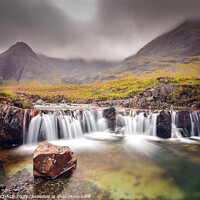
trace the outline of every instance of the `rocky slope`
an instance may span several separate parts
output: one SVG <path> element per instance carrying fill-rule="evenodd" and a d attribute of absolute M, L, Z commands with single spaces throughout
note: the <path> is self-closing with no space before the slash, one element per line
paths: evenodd
<path fill-rule="evenodd" d="M 200 98 L 199 94 L 200 84 L 186 84 L 186 78 L 185 80 L 185 84 L 180 85 L 176 83 L 172 83 L 173 79 L 169 79 L 162 77 L 158 78 L 158 80 L 161 85 L 147 88 L 143 91 L 141 93 L 129 95 L 129 98 L 121 100 L 99 101 L 96 103 L 100 106 L 119 106 L 128 108 L 147 109 L 170 109 L 172 108 L 180 110 L 187 109 L 200 109 Z M 199 83 L 200 79 L 194 79 Z"/>
<path fill-rule="evenodd" d="M 139 50 L 136 55 L 131 56 L 125 59 L 121 64 L 121 70 L 112 71 L 102 74 L 99 78 L 100 80 L 120 78 L 133 76 L 131 77 L 150 78 L 157 77 L 165 75 L 165 76 L 180 77 L 200 77 L 200 21 L 186 21 L 175 29 L 168 32 L 160 36 L 149 43 Z"/>

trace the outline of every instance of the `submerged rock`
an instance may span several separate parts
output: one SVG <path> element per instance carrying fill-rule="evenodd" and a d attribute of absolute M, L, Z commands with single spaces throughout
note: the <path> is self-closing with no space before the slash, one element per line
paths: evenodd
<path fill-rule="evenodd" d="M 35 151 L 33 158 L 33 173 L 34 177 L 41 177 L 54 179 L 63 173 L 77 166 L 77 159 L 72 156 L 73 153 L 71 151 L 69 147 L 65 146 L 59 146 L 53 145 L 47 142 L 42 142 L 40 145 Z"/>

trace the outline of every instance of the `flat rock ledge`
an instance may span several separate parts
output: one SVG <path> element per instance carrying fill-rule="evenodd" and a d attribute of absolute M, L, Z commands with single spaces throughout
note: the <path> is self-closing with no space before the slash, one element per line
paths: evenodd
<path fill-rule="evenodd" d="M 72 152 L 70 148 L 66 146 L 59 146 L 46 142 L 42 142 L 36 149 L 33 158 L 33 173 L 34 177 L 38 177 L 54 179 L 63 173 L 71 169 L 76 167 L 77 163 L 77 159 L 72 156 Z"/>

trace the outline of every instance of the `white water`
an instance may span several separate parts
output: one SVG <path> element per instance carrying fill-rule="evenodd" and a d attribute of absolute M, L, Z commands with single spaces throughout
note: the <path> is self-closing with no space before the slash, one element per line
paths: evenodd
<path fill-rule="evenodd" d="M 177 129 L 176 122 L 178 122 L 178 116 L 176 112 L 177 111 L 172 111 L 171 114 L 171 127 L 172 129 L 171 134 L 171 138 L 181 138 L 182 136 L 180 132 L 180 130 L 178 127 Z"/>
<path fill-rule="evenodd" d="M 190 114 L 191 126 L 191 136 L 196 136 L 194 135 L 200 136 L 200 115 L 199 117 L 198 112 L 193 112 Z"/>
<path fill-rule="evenodd" d="M 129 116 L 125 116 L 117 115 L 117 124 L 122 124 L 124 131 L 127 134 L 136 134 L 149 135 L 156 136 L 156 131 L 157 113 L 149 113 L 149 114 L 142 112 L 138 114 L 134 111 L 130 111 Z"/>
<path fill-rule="evenodd" d="M 34 143 L 44 140 L 50 141 L 60 139 L 74 139 L 82 137 L 84 133 L 89 133 L 101 131 L 106 131 L 107 129 L 107 121 L 103 116 L 103 111 L 87 110 L 83 111 L 81 114 L 79 110 L 72 112 L 68 116 L 67 114 L 63 114 L 61 111 L 57 111 L 52 114 L 53 113 L 45 114 L 39 114 L 31 119 L 31 121 L 29 125 L 28 134 L 24 134 L 24 142 L 25 144 Z"/>
<path fill-rule="evenodd" d="M 97 135 L 93 135 L 87 136 L 91 138 L 96 137 L 99 133 L 103 137 L 103 132 L 107 132 L 108 128 L 107 120 L 103 116 L 103 111 L 97 111 L 92 109 L 82 111 L 78 110 L 69 112 L 67 114 L 63 111 L 59 111 L 49 112 L 49 114 L 43 114 L 41 113 L 31 119 L 31 120 L 27 131 L 26 122 L 27 112 L 24 116 L 24 121 L 23 128 L 24 134 L 23 138 L 24 140 L 24 144 L 37 143 L 37 142 L 46 140 L 49 141 L 54 141 L 60 139 L 73 139 L 82 138 L 85 133 L 94 133 Z M 158 113 L 146 112 L 142 112 L 138 113 L 130 109 L 128 116 L 124 110 L 124 116 L 120 115 L 120 114 L 116 116 L 116 133 L 121 134 L 118 133 L 129 135 L 136 135 L 156 136 L 157 121 L 157 117 Z M 178 115 L 175 111 L 171 111 L 171 126 L 172 130 L 171 134 L 171 138 L 182 138 L 182 135 L 188 137 L 188 135 L 195 136 L 200 136 L 200 119 L 198 112 L 192 112 L 190 115 L 191 125 L 191 129 L 190 133 L 185 129 L 179 128 L 177 127 L 178 121 Z M 113 137 L 117 137 L 114 134 Z"/>

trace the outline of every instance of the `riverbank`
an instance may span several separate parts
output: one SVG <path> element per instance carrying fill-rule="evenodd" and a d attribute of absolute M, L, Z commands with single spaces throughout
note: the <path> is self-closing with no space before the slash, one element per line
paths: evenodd
<path fill-rule="evenodd" d="M 7 104 L 25 108 L 33 108 L 34 103 L 40 104 L 59 103 L 64 103 L 72 104 L 76 103 L 81 104 L 87 104 L 104 107 L 117 106 L 129 108 L 146 109 L 163 109 L 188 110 L 186 109 L 195 110 L 200 109 L 200 79 L 196 78 L 183 78 L 162 77 L 155 79 L 124 79 L 101 83 L 103 84 L 89 85 L 73 85 L 51 86 L 15 86 L 3 87 L 0 92 L 1 102 Z"/>

